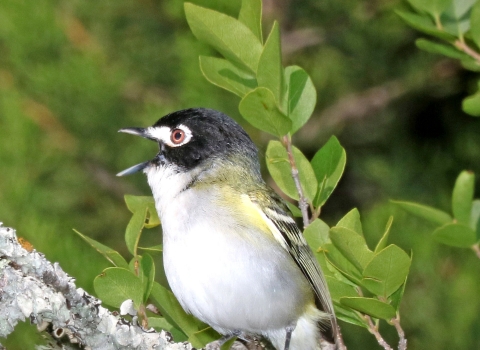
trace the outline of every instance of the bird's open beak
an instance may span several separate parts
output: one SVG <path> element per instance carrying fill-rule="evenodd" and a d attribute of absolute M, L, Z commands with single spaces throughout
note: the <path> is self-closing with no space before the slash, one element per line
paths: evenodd
<path fill-rule="evenodd" d="M 158 141 L 156 138 L 152 137 L 148 131 L 148 129 L 146 128 L 128 127 L 130 128 L 123 128 L 118 131 L 118 132 L 131 134 L 134 135 L 149 139 L 154 141 Z"/>
<path fill-rule="evenodd" d="M 119 132 L 126 133 L 143 137 L 154 141 L 158 141 L 158 140 L 154 138 L 149 134 L 147 129 L 143 128 L 129 127 L 131 128 L 124 128 L 119 130 Z M 133 166 L 118 173 L 117 176 L 124 176 L 132 174 L 141 171 L 147 167 L 151 162 L 152 161 L 147 161 Z"/>

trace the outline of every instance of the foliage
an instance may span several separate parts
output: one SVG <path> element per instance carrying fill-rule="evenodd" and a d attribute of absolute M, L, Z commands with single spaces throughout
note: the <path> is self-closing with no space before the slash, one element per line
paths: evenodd
<path fill-rule="evenodd" d="M 425 34 L 432 36 L 438 40 L 417 39 L 416 43 L 417 47 L 428 52 L 441 55 L 458 60 L 465 69 L 476 72 L 480 72 L 480 2 L 473 0 L 436 0 L 432 1 L 418 0 L 407 0 L 412 7 L 411 11 L 397 11 L 398 15 L 409 25 Z M 480 116 L 480 91 L 478 91 L 463 100 L 462 107 L 465 112 L 473 116 Z"/>
<path fill-rule="evenodd" d="M 219 66 L 212 65 L 205 70 L 205 63 L 219 60 L 212 57 L 201 57 L 200 64 L 205 77 L 212 82 L 240 96 L 239 109 L 243 117 L 255 127 L 279 137 L 282 142 L 270 141 L 266 153 L 268 169 L 281 190 L 293 199 L 299 200 L 305 226 L 311 239 L 318 240 L 315 236 L 327 233 L 320 246 L 312 242 L 311 247 L 318 252 L 318 259 L 328 278 L 339 319 L 368 329 L 375 334 L 370 317 L 388 321 L 399 320 L 399 307 L 411 262 L 409 255 L 394 244 L 385 247 L 391 224 L 391 219 L 374 252 L 369 249 L 364 238 L 359 215 L 355 209 L 341 219 L 337 226 L 325 231 L 326 224 L 321 222 L 319 231 L 314 231 L 315 226 L 311 221 L 316 220 L 324 204 L 336 186 L 344 170 L 346 159 L 345 151 L 336 138 L 332 137 L 314 156 L 311 163 L 300 150 L 291 146 L 291 135 L 308 120 L 314 108 L 316 93 L 310 78 L 301 67 L 283 67 L 281 61 L 280 37 L 278 23 L 273 24 L 271 32 L 266 41 L 262 43 L 261 26 L 261 2 L 257 0 L 243 0 L 238 20 L 222 13 L 186 3 L 185 8 L 188 23 L 198 39 L 211 45 L 225 58 Z M 144 273 L 143 261 L 148 257 L 148 271 L 152 271 L 153 261 L 148 254 L 141 257 L 137 255 L 137 248 L 143 227 L 158 226 L 159 222 L 152 198 L 127 196 L 126 202 L 133 215 L 127 227 L 125 238 L 130 253 L 134 255 L 133 274 L 123 267 L 105 269 L 95 280 L 94 286 L 97 295 L 111 305 L 118 307 L 123 299 L 132 299 L 136 310 L 144 309 L 153 284 Z M 309 218 L 301 201 L 310 206 L 313 217 Z M 109 296 L 114 287 L 115 297 Z M 184 329 L 177 329 L 190 336 Z M 368 293 L 371 297 L 363 297 L 364 293 Z"/>
<path fill-rule="evenodd" d="M 346 158 L 344 149 L 334 137 L 318 151 L 310 163 L 300 150 L 291 146 L 291 137 L 310 117 L 316 102 L 316 92 L 309 76 L 302 68 L 296 66 L 282 67 L 279 26 L 275 21 L 268 37 L 263 43 L 261 33 L 256 28 L 261 28 L 261 0 L 243 0 L 238 20 L 215 11 L 205 9 L 189 3 L 185 4 L 186 17 L 192 31 L 198 39 L 207 43 L 223 56 L 230 66 L 241 65 L 241 77 L 250 74 L 247 85 L 243 79 L 236 79 L 233 71 L 222 67 L 215 76 L 235 80 L 236 84 L 243 86 L 244 91 L 253 90 L 241 95 L 239 109 L 243 117 L 255 127 L 279 137 L 281 141 L 270 141 L 266 153 L 266 160 L 269 171 L 279 188 L 292 199 L 298 200 L 303 216 L 304 226 L 308 229 L 311 222 L 318 217 L 324 204 L 336 186 L 343 172 Z M 336 309 L 341 320 L 369 328 L 367 315 L 379 319 L 391 320 L 397 317 L 401 293 L 396 293 L 404 288 L 410 265 L 410 257 L 396 245 L 374 251 L 369 250 L 361 233 L 361 224 L 358 214 L 353 220 L 348 215 L 339 222 L 348 222 L 347 226 L 330 228 L 329 237 L 322 238 L 323 244 L 312 249 L 325 251 L 326 260 L 319 258 L 324 271 L 332 271 L 329 277 L 334 280 L 340 293 L 332 296 L 339 304 Z M 217 78 L 215 82 L 221 87 L 231 91 L 230 85 Z M 249 43 L 240 43 L 238 38 L 242 38 L 249 29 Z M 303 204 L 307 204 L 313 214 L 310 218 Z M 242 21 L 247 17 L 258 21 L 248 21 L 249 28 Z M 363 298 L 363 291 L 372 294 L 373 298 Z M 213 82 L 207 73 L 203 70 L 205 77 Z M 310 235 L 323 233 L 310 231 Z M 396 298 L 388 300 L 395 292 Z M 227 21 L 229 30 L 224 30 Z M 382 241 L 386 241 L 387 230 Z M 219 40 L 218 33 L 224 36 Z M 357 232 L 351 228 L 360 228 Z"/>
<path fill-rule="evenodd" d="M 165 329 L 171 332 L 175 337 L 176 341 L 189 341 L 196 347 L 200 348 L 206 343 L 215 339 L 219 335 L 211 334 L 213 331 L 192 316 L 185 313 L 171 291 L 155 281 L 155 264 L 153 258 L 148 252 L 155 253 L 161 253 L 163 247 L 159 246 L 144 248 L 138 246 L 143 229 L 156 227 L 160 225 L 152 197 L 125 195 L 125 201 L 132 215 L 125 232 L 125 241 L 129 251 L 133 256 L 129 263 L 116 251 L 78 232 L 83 239 L 115 266 L 104 269 L 94 280 L 94 288 L 97 295 L 103 302 L 118 309 L 127 300 L 131 300 L 142 325 L 146 328 L 153 327 L 158 330 Z M 147 310 L 147 304 L 149 300 L 153 300 L 160 313 L 163 317 L 158 317 Z M 140 255 L 139 250 L 146 251 Z"/>
<path fill-rule="evenodd" d="M 0 221 L 18 228 L 18 232 L 51 260 L 58 261 L 83 289 L 93 293 L 93 279 L 110 263 L 70 231 L 73 226 L 126 257 L 130 254 L 120 238 L 128 222 L 127 210 L 122 200 L 124 193 L 149 194 L 145 179 L 140 176 L 120 181 L 114 177 L 116 172 L 156 151 L 154 145 L 120 137 L 115 131 L 126 126 L 150 125 L 165 113 L 184 108 L 203 106 L 222 110 L 242 124 L 260 148 L 260 156 L 265 154 L 269 138 L 244 121 L 238 112 L 239 99 L 205 80 L 198 68 L 198 55 L 224 60 L 193 37 L 185 19 L 182 0 L 87 2 L 72 0 L 5 0 L 0 3 L 0 199 Z M 309 161 L 334 133 L 348 154 L 348 163 L 333 195 L 322 206 L 321 219 L 332 227 L 353 207 L 359 207 L 366 242 L 372 251 L 383 234 L 389 217 L 395 215 L 388 241 L 415 253 L 402 306 L 402 325 L 407 333 L 410 349 L 480 348 L 478 259 L 464 250 L 433 243 L 429 236 L 435 227 L 388 203 L 390 198 L 421 202 L 447 212 L 451 202 L 451 185 L 462 168 L 479 174 L 480 126 L 477 118 L 470 118 L 460 111 L 461 101 L 477 89 L 477 75 L 460 67 L 459 60 L 418 50 L 413 43 L 420 34 L 407 26 L 394 10 L 416 13 L 414 9 L 400 0 L 361 1 L 307 0 L 294 4 L 288 1 L 265 3 L 263 36 L 267 38 L 275 18 L 280 20 L 284 66 L 300 65 L 307 71 L 317 91 L 317 102 L 311 119 L 292 136 L 293 142 Z M 341 322 L 346 344 L 359 349 L 378 348 L 376 341 L 365 329 Z M 26 325 L 1 342 L 8 348 L 33 348 L 40 340 L 33 327 Z M 194 0 L 195 4 L 236 17 L 240 11 L 240 1 Z M 140 246 L 156 246 L 160 241 L 158 229 L 143 230 Z M 380 330 L 388 342 L 393 343 L 398 339 L 395 330 L 380 321 Z M 156 280 L 166 286 L 158 253 L 149 251 L 156 264 Z M 265 166 L 263 175 L 271 183 Z"/>
<path fill-rule="evenodd" d="M 480 236 L 480 200 L 474 198 L 474 174 L 469 171 L 464 171 L 459 174 L 454 186 L 452 196 L 452 207 L 453 217 L 447 213 L 431 207 L 410 202 L 400 201 L 393 202 L 412 214 L 429 221 L 436 225 L 441 225 L 436 228 L 433 233 L 433 238 L 439 242 L 450 246 L 464 248 L 470 248 L 474 250 L 480 258 L 480 250 L 479 246 Z"/>

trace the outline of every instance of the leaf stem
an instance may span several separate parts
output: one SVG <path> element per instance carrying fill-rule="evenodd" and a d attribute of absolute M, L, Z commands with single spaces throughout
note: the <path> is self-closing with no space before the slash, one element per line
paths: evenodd
<path fill-rule="evenodd" d="M 285 147 L 286 148 L 291 169 L 291 174 L 295 184 L 299 197 L 299 207 L 301 211 L 303 220 L 304 228 L 306 228 L 310 223 L 308 211 L 308 203 L 301 186 L 298 168 L 297 168 L 292 149 L 292 143 L 290 133 L 282 137 L 282 142 Z"/>
<path fill-rule="evenodd" d="M 137 312 L 137 313 L 139 317 L 141 326 L 145 329 L 148 329 L 148 317 L 146 313 L 146 308 L 144 304 L 142 303 L 139 308 Z"/>
<path fill-rule="evenodd" d="M 338 348 L 338 350 L 347 350 L 347 348 L 343 340 L 343 338 L 340 326 L 339 327 L 338 323 L 335 325 L 336 329 L 336 341 Z"/>
<path fill-rule="evenodd" d="M 480 244 L 478 243 L 475 244 L 471 247 L 472 249 L 476 254 L 479 259 L 480 259 Z"/>
<path fill-rule="evenodd" d="M 308 209 L 309 205 L 307 200 L 303 192 L 300 181 L 298 168 L 297 168 L 294 156 L 293 156 L 291 136 L 292 135 L 288 134 L 282 137 L 282 142 L 285 147 L 287 151 L 289 161 L 291 169 L 291 173 L 299 196 L 299 207 L 301 211 L 304 225 L 304 229 L 310 224 L 311 220 L 309 217 Z M 348 350 L 344 343 L 342 335 L 341 330 L 338 324 L 335 324 L 336 330 L 336 343 L 339 350 Z M 318 211 L 314 211 L 312 206 L 312 213 L 314 213 L 315 218 L 319 216 L 320 212 L 320 207 Z"/>
<path fill-rule="evenodd" d="M 373 321 L 369 315 L 365 315 L 363 316 L 366 321 L 367 321 L 368 325 L 368 329 L 370 333 L 374 335 L 376 339 L 380 346 L 381 346 L 386 350 L 393 350 L 393 348 L 385 341 L 381 335 L 378 330 L 378 326 L 374 325 Z"/>
<path fill-rule="evenodd" d="M 442 30 L 443 30 L 443 27 L 440 19 L 440 15 L 437 13 L 435 13 L 434 16 L 435 24 L 437 28 L 437 29 Z"/>
<path fill-rule="evenodd" d="M 454 46 L 458 49 L 465 53 L 474 59 L 480 64 L 480 54 L 466 44 L 464 40 L 459 39 L 454 42 Z"/>
<path fill-rule="evenodd" d="M 400 315 L 397 314 L 397 317 L 391 319 L 391 322 L 395 327 L 397 331 L 399 338 L 398 350 L 406 350 L 407 348 L 407 339 L 405 338 L 405 334 L 400 324 Z"/>

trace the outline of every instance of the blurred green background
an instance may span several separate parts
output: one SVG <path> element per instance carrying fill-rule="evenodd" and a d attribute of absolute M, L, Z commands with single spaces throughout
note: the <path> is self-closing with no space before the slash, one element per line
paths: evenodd
<path fill-rule="evenodd" d="M 1 0 L 0 10 L 0 221 L 12 227 L 52 261 L 59 261 L 64 269 L 77 279 L 77 285 L 93 293 L 92 280 L 109 264 L 73 233 L 74 228 L 124 253 L 123 234 L 130 215 L 123 202 L 123 194 L 150 195 L 143 175 L 115 178 L 117 172 L 152 157 L 156 152 L 155 144 L 117 133 L 121 127 L 151 125 L 164 114 L 180 109 L 200 106 L 219 109 L 242 123 L 259 147 L 262 162 L 269 137 L 257 131 L 242 120 L 237 110 L 238 98 L 208 83 L 198 69 L 198 54 L 213 54 L 193 37 L 185 21 L 182 0 L 114 0 L 92 1 L 68 0 Z M 378 240 L 390 214 L 395 216 L 391 241 L 414 253 L 413 264 L 401 310 L 402 322 L 411 349 L 480 349 L 480 262 L 471 251 L 441 246 L 431 240 L 432 227 L 389 204 L 389 198 L 416 201 L 448 211 L 454 179 L 462 169 L 470 169 L 480 175 L 480 120 L 465 115 L 460 108 L 461 99 L 476 88 L 475 77 L 453 61 L 419 51 L 413 43 L 418 34 L 403 24 L 393 11 L 406 5 L 397 0 L 302 0 L 264 0 L 264 21 L 267 29 L 276 18 L 281 22 L 285 65 L 296 64 L 306 69 L 317 87 L 318 103 L 312 119 L 294 138 L 294 143 L 310 156 L 334 133 L 347 150 L 347 168 L 343 179 L 320 216 L 331 226 L 352 207 L 360 208 L 368 241 L 373 245 Z M 344 339 L 350 349 L 380 349 L 374 338 L 366 330 L 341 323 Z M 2 343 L 11 349 L 28 349 L 40 340 L 33 327 L 24 325 Z M 192 2 L 236 16 L 239 7 L 239 0 L 197 0 Z M 392 345 L 397 343 L 396 331 L 382 323 L 381 331 Z M 158 244 L 158 230 L 149 230 L 147 239 Z"/>

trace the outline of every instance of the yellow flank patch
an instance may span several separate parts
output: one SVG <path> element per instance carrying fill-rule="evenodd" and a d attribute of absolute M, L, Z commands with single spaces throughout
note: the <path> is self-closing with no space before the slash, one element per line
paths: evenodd
<path fill-rule="evenodd" d="M 221 208 L 231 208 L 231 210 L 225 210 L 224 215 L 228 215 L 240 225 L 252 229 L 264 232 L 268 236 L 276 240 L 282 247 L 288 251 L 288 247 L 282 235 L 275 225 L 273 221 L 269 219 L 268 215 L 263 211 L 259 205 L 252 201 L 248 194 L 241 194 L 236 190 L 228 186 L 222 186 L 216 190 L 218 190 L 216 197 L 217 202 L 215 205 Z"/>
<path fill-rule="evenodd" d="M 284 249 L 288 250 L 287 245 L 282 235 L 275 225 L 267 216 L 263 211 L 259 205 L 251 201 L 250 197 L 245 194 L 241 194 L 241 201 L 246 213 L 253 220 L 251 224 L 256 224 L 260 228 L 266 232 L 272 234 L 275 239 L 281 244 Z"/>

